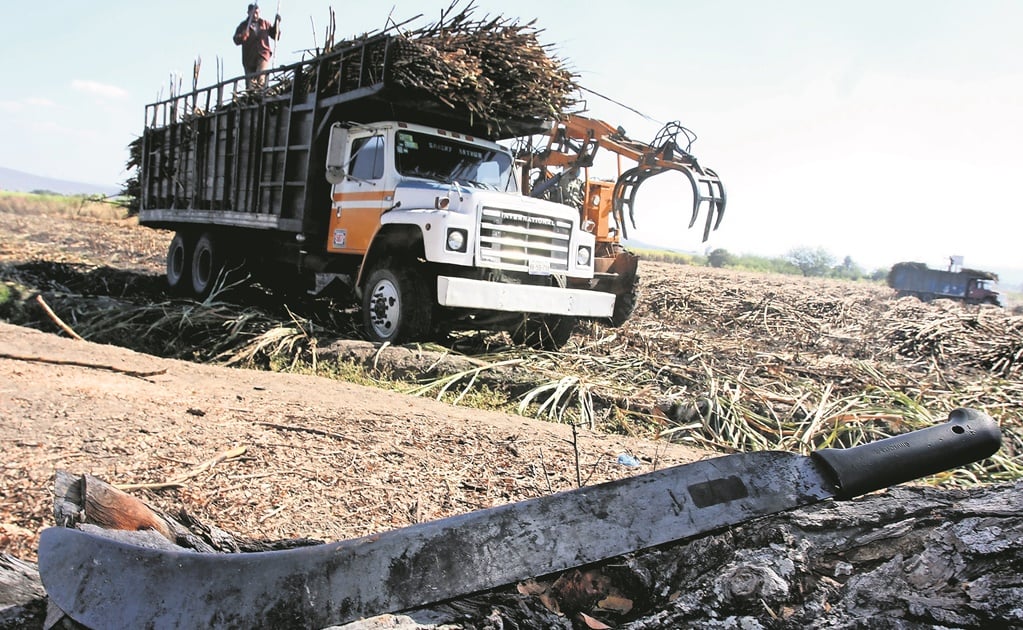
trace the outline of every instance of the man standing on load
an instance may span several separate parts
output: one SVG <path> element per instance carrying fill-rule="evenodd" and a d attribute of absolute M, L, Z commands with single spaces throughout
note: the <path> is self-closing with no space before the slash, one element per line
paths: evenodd
<path fill-rule="evenodd" d="M 248 17 L 240 23 L 236 29 L 233 39 L 234 43 L 242 47 L 242 58 L 248 89 L 253 90 L 265 87 L 266 81 L 266 75 L 259 74 L 269 67 L 272 52 L 269 39 L 279 40 L 281 15 L 276 15 L 272 25 L 266 20 L 261 18 L 258 5 L 254 3 L 248 5 Z"/>

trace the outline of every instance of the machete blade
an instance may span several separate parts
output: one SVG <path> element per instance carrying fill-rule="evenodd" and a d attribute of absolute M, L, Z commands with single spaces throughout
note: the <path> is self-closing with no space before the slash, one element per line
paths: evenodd
<path fill-rule="evenodd" d="M 218 554 L 147 548 L 72 529 L 50 528 L 41 533 L 38 568 L 51 601 L 77 622 L 96 629 L 138 627 L 325 627 L 383 613 L 401 611 L 600 561 L 833 497 L 844 498 L 986 457 L 999 449 L 1001 434 L 993 420 L 978 411 L 956 410 L 949 423 L 851 449 L 817 451 L 812 457 L 770 451 L 724 456 L 342 542 L 273 552 Z"/>

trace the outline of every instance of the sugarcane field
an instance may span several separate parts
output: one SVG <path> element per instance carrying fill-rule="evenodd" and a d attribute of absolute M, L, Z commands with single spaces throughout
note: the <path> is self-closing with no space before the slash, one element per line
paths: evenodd
<path fill-rule="evenodd" d="M 681 171 L 694 188 L 691 226 L 704 237 L 730 222 L 722 180 L 688 151 L 685 128 L 666 126 L 658 144 L 641 144 L 603 122 L 577 116 L 579 77 L 544 41 L 536 21 L 486 15 L 457 0 L 436 20 L 394 18 L 382 32 L 352 36 L 331 17 L 316 49 L 301 63 L 265 70 L 264 85 L 177 86 L 146 110 L 145 127 L 124 152 L 132 176 L 116 199 L 0 191 L 0 580 L 0 628 L 91 627 L 87 601 L 62 610 L 39 581 L 41 532 L 51 528 L 121 530 L 199 553 L 293 552 L 351 540 L 370 546 L 381 534 L 504 509 L 616 483 L 718 458 L 781 452 L 800 456 L 838 481 L 789 505 L 699 524 L 699 510 L 670 494 L 677 519 L 694 521 L 693 535 L 570 564 L 552 550 L 551 570 L 497 582 L 389 608 L 366 597 L 366 612 L 323 617 L 344 628 L 630 628 L 1021 627 L 1023 611 L 1023 298 L 1010 291 L 999 304 L 915 297 L 874 278 L 844 279 L 753 271 L 627 248 L 635 188 L 658 171 Z M 991 423 L 999 445 L 974 449 L 968 457 L 843 495 L 847 471 L 818 454 L 859 449 L 886 439 L 884 452 L 917 447 L 911 434 L 957 424 L 963 409 Z M 514 193 L 466 171 L 427 172 L 426 150 L 502 160 L 498 143 L 525 135 L 544 141 L 505 152 L 529 174 Z M 722 483 L 688 486 L 698 509 L 759 500 L 751 481 L 722 473 Z M 622 186 L 595 181 L 580 194 L 595 146 L 644 162 Z M 511 261 L 515 235 L 547 231 L 566 259 Z M 227 616 L 210 627 L 314 627 L 295 617 Z M 550 538 L 604 538 L 603 511 L 593 508 L 594 530 L 549 522 Z M 377 172 L 359 171 L 357 157 L 377 140 L 391 156 Z M 457 224 L 472 199 L 481 199 L 477 224 Z M 498 546 L 494 566 L 527 553 Z M 542 302 L 547 310 L 523 315 L 521 305 Z M 610 195 L 594 215 L 598 189 Z M 384 101 L 392 118 L 374 119 Z M 642 504 L 628 518 L 644 521 Z"/>

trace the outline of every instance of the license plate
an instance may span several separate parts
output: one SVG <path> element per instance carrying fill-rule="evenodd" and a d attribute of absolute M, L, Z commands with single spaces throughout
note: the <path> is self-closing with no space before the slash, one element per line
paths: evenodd
<path fill-rule="evenodd" d="M 528 263 L 528 271 L 529 275 L 550 275 L 550 261 L 543 259 L 531 260 Z"/>

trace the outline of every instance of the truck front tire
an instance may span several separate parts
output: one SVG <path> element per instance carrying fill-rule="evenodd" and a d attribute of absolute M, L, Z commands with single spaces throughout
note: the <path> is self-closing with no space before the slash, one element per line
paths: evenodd
<path fill-rule="evenodd" d="M 624 293 L 616 296 L 613 312 L 609 322 L 612 327 L 620 327 L 632 316 L 638 304 L 638 277 L 636 277 L 631 287 Z"/>
<path fill-rule="evenodd" d="M 539 350 L 556 351 L 566 344 L 570 338 L 578 319 L 571 316 L 547 315 L 529 315 L 519 325 L 510 331 L 511 337 L 515 343 L 528 346 Z"/>
<path fill-rule="evenodd" d="M 415 266 L 397 264 L 391 259 L 384 259 L 373 268 L 366 281 L 363 291 L 363 302 L 362 309 L 364 330 L 371 341 L 396 344 L 424 340 L 431 330 L 431 325 L 434 299 L 427 276 Z"/>

